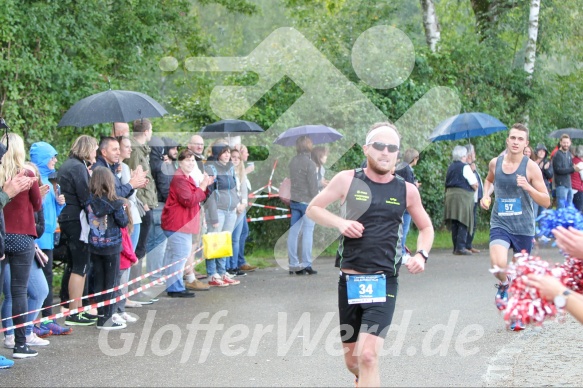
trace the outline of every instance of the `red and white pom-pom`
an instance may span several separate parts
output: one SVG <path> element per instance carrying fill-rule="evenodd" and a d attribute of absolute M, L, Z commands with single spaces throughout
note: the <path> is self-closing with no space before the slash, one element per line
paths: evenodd
<path fill-rule="evenodd" d="M 573 291 L 579 293 L 583 293 L 583 260 L 574 258 L 567 258 L 564 263 L 559 266 L 562 271 L 560 279 L 563 284 L 568 288 Z"/>
<path fill-rule="evenodd" d="M 556 317 L 558 312 L 554 304 L 540 297 L 538 290 L 525 284 L 528 275 L 533 274 L 542 276 L 547 275 L 551 275 L 560 279 L 565 276 L 565 271 L 562 267 L 550 268 L 550 264 L 539 257 L 531 256 L 524 252 L 515 255 L 513 262 L 509 266 L 507 270 L 507 274 L 512 281 L 508 291 L 509 295 L 507 307 L 504 311 L 504 318 L 508 326 L 512 322 L 519 320 L 524 324 L 542 325 L 545 319 Z"/>

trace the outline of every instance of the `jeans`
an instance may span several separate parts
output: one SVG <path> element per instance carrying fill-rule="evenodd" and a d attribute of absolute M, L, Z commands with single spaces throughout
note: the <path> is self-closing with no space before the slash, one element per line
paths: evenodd
<path fill-rule="evenodd" d="M 312 266 L 312 256 L 313 234 L 315 223 L 305 215 L 308 204 L 291 201 L 290 206 L 292 212 L 291 223 L 291 227 L 289 231 L 287 243 L 288 247 L 288 254 L 290 270 L 300 270 Z M 298 253 L 298 243 L 300 230 L 302 234 L 301 266 L 299 262 Z"/>
<path fill-rule="evenodd" d="M 116 280 L 116 286 L 123 284 L 129 281 L 130 268 L 122 269 L 119 270 L 117 279 Z M 119 313 L 125 312 L 126 299 L 123 299 L 116 303 L 116 307 L 115 311 Z M 128 285 L 120 289 L 115 292 L 115 297 L 117 297 L 128 292 Z"/>
<path fill-rule="evenodd" d="M 120 263 L 120 253 L 108 255 L 102 255 L 94 253 L 91 253 L 91 259 L 93 264 L 94 286 L 95 293 L 110 289 L 114 287 L 118 276 Z M 98 315 L 103 316 L 103 320 L 106 321 L 110 319 L 113 313 L 113 308 L 115 304 L 111 304 L 102 307 L 98 307 Z M 99 302 L 107 301 L 113 297 L 113 293 L 109 292 L 96 297 L 96 301 Z"/>
<path fill-rule="evenodd" d="M 244 256 L 246 240 L 247 240 L 249 233 L 249 228 L 247 219 L 246 214 L 243 214 L 243 226 L 241 234 L 239 241 L 238 257 L 237 266 L 239 268 L 244 265 L 246 264 L 245 256 Z"/>
<path fill-rule="evenodd" d="M 151 272 L 162 267 L 165 259 L 166 246 L 167 242 L 165 234 L 161 227 L 161 217 L 164 205 L 164 203 L 160 202 L 158 207 L 152 210 L 153 219 L 151 225 L 146 246 L 147 254 L 146 266 L 147 272 Z M 161 273 L 157 273 L 150 277 L 151 281 L 159 279 L 162 276 Z"/>
<path fill-rule="evenodd" d="M 403 233 L 401 241 L 402 255 L 405 255 L 406 251 L 406 241 L 408 233 L 410 228 L 411 218 L 410 214 L 406 211 L 405 211 L 403 215 Z"/>
<path fill-rule="evenodd" d="M 565 207 L 572 203 L 573 199 L 573 195 L 572 190 L 573 189 L 562 186 L 558 186 L 556 187 L 557 209 Z"/>
<path fill-rule="evenodd" d="M 192 240 L 192 235 L 187 233 L 177 232 L 165 231 L 167 239 L 166 250 L 163 262 L 164 266 L 168 265 L 182 259 L 185 259 L 164 270 L 164 275 L 168 275 L 177 271 L 181 271 L 166 280 L 166 292 L 181 292 L 185 290 L 183 279 L 183 270 L 187 259 L 190 255 Z"/>
<path fill-rule="evenodd" d="M 34 240 L 30 240 L 30 242 L 25 250 L 15 253 L 6 253 L 6 258 L 7 262 L 10 267 L 10 271 L 11 277 L 10 282 L 6 282 L 5 286 L 9 285 L 12 298 L 12 316 L 20 315 L 28 311 L 28 305 L 27 294 L 29 277 L 34 258 L 35 251 L 34 246 Z M 25 327 L 15 329 L 15 346 L 22 346 L 26 344 L 25 333 Z M 19 325 L 25 323 L 27 319 L 25 316 L 20 316 L 13 319 L 14 325 Z M 4 269 L 8 272 L 8 266 Z"/>
<path fill-rule="evenodd" d="M 48 288 L 48 292 L 42 306 L 45 309 L 41 311 L 42 317 L 47 317 L 52 315 L 52 308 L 46 308 L 52 306 L 54 297 L 53 294 L 53 249 L 43 249 L 42 251 L 46 254 L 49 260 L 42 269 L 45 277 Z"/>
<path fill-rule="evenodd" d="M 226 259 L 228 260 L 227 265 L 227 269 L 235 269 L 239 268 L 238 262 L 239 258 L 240 241 L 245 222 L 243 221 L 246 217 L 246 213 L 242 213 L 237 216 L 236 224 L 232 234 L 232 244 L 233 256 Z"/>
<path fill-rule="evenodd" d="M 49 290 L 45 276 L 41 267 L 37 263 L 32 263 L 27 286 L 27 311 L 37 310 L 41 308 Z M 5 298 L 2 307 L 1 314 L 3 318 L 8 318 L 12 316 L 12 299 L 10 290 L 11 276 L 10 265 L 7 265 L 4 273 L 4 292 Z M 37 318 L 39 311 L 26 315 L 26 322 L 31 322 Z M 4 328 L 13 326 L 13 319 L 7 319 L 1 322 Z M 27 336 L 31 334 L 33 329 L 33 325 L 29 325 L 24 328 Z M 14 334 L 14 330 L 7 330 L 4 335 L 9 335 Z"/>
<path fill-rule="evenodd" d="M 133 231 L 130 236 L 130 238 L 134 252 L 135 252 L 139 238 L 140 233 L 141 229 L 141 223 L 139 223 L 133 225 Z"/>
<path fill-rule="evenodd" d="M 235 210 L 230 211 L 217 209 L 219 222 L 216 228 L 209 226 L 209 232 L 219 232 L 226 231 L 233 232 L 236 223 L 237 217 Z M 218 258 L 214 259 L 206 260 L 206 267 L 208 276 L 211 277 L 218 273 L 221 277 L 225 274 L 226 270 L 226 264 L 227 258 Z"/>
<path fill-rule="evenodd" d="M 134 279 L 142 275 L 142 266 L 143 262 L 141 260 L 145 257 L 146 253 L 146 247 L 150 226 L 152 222 L 153 214 L 153 210 L 149 210 L 142 218 L 139 237 L 138 242 L 135 247 L 134 251 L 137 257 L 140 262 L 130 268 L 130 278 Z M 140 281 L 129 286 L 129 290 L 132 291 L 141 286 Z"/>

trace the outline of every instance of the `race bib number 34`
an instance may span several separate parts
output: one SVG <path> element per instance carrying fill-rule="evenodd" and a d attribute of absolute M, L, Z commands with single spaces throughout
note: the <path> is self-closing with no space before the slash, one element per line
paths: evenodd
<path fill-rule="evenodd" d="M 501 198 L 497 199 L 498 209 L 498 216 L 511 216 L 522 215 L 521 198 Z"/>
<path fill-rule="evenodd" d="M 386 275 L 382 274 L 373 274 L 371 275 L 346 275 L 347 283 L 347 288 L 348 304 L 356 304 L 380 302 L 386 302 Z"/>

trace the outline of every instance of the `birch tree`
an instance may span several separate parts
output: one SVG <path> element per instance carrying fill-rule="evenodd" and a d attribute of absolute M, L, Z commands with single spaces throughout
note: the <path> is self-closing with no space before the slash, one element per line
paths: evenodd
<path fill-rule="evenodd" d="M 423 11 L 423 18 L 426 41 L 431 51 L 434 52 L 436 51 L 436 46 L 440 39 L 440 28 L 434 5 L 433 0 L 421 0 L 421 4 Z"/>
<path fill-rule="evenodd" d="M 540 0 L 530 0 L 530 6 L 529 19 L 528 38 L 526 48 L 525 58 L 524 69 L 528 74 L 529 79 L 531 78 L 534 71 L 536 55 L 536 48 L 537 44 L 539 19 L 540 7 Z"/>

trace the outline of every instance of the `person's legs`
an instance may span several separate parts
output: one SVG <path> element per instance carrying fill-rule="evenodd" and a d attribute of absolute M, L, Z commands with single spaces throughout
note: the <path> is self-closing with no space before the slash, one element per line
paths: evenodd
<path fill-rule="evenodd" d="M 27 292 L 28 284 L 34 253 L 34 240 L 30 240 L 29 244 L 24 250 L 17 253 L 6 254 L 9 261 L 11 274 L 10 287 L 12 298 L 12 315 L 16 317 L 12 320 L 16 326 L 25 323 L 26 317 L 20 314 L 27 312 L 28 303 L 27 298 Z M 15 329 L 15 346 L 18 347 L 24 346 L 26 342 L 25 333 L 25 327 Z"/>
<path fill-rule="evenodd" d="M 164 203 L 159 203 L 158 208 L 152 210 L 153 217 L 152 222 L 147 240 L 147 258 L 146 264 L 147 272 L 151 272 L 162 267 L 163 265 L 167 242 L 165 234 L 161 227 L 161 216 Z M 155 273 L 149 279 L 154 280 L 161 278 L 161 273 Z"/>
<path fill-rule="evenodd" d="M 471 230 L 468 229 L 467 233 L 466 240 L 465 248 L 468 250 L 472 250 L 473 248 L 473 241 L 477 228 L 477 211 L 478 203 L 474 203 L 473 214 L 473 218 L 474 222 L 473 225 L 473 229 Z"/>
<path fill-rule="evenodd" d="M 67 245 L 69 255 L 72 261 L 71 272 L 68 286 L 69 294 L 69 299 L 76 299 L 69 304 L 69 309 L 75 309 L 82 306 L 81 298 L 85 287 L 85 278 L 89 270 L 89 253 L 87 244 L 79 240 L 81 231 L 81 227 L 80 222 L 74 221 L 60 223 L 61 233 L 66 235 L 68 240 Z"/>
<path fill-rule="evenodd" d="M 456 248 L 455 246 L 456 251 L 464 251 L 466 246 L 466 240 L 468 233 L 468 227 L 464 224 L 460 222 L 459 221 L 458 226 L 456 241 Z"/>
<path fill-rule="evenodd" d="M 455 220 L 451 220 L 451 228 L 452 248 L 454 252 L 455 252 L 457 248 L 457 240 L 459 225 L 459 221 Z"/>
<path fill-rule="evenodd" d="M 401 245 L 402 255 L 406 255 L 406 242 L 408 233 L 410 228 L 411 218 L 410 214 L 406 211 L 405 211 L 403 215 L 403 233 L 401 241 Z"/>
<path fill-rule="evenodd" d="M 14 325 L 13 324 L 12 319 L 4 319 L 5 318 L 12 317 L 12 297 L 10 289 L 11 288 L 10 269 L 10 265 L 6 265 L 7 259 L 3 260 L 4 265 L 3 276 L 3 287 L 4 299 L 1 307 L 0 316 L 5 320 L 2 320 L 2 327 L 6 328 Z M 11 330 L 4 332 L 4 336 L 10 335 L 14 335 L 14 330 Z"/>
<path fill-rule="evenodd" d="M 312 264 L 313 233 L 314 233 L 315 222 L 306 215 L 304 209 L 304 213 L 302 223 L 302 269 L 311 268 Z M 306 210 L 308 205 L 305 205 Z"/>
<path fill-rule="evenodd" d="M 36 311 L 27 315 L 27 322 L 35 321 L 39 313 L 37 310 L 41 308 L 49 292 L 47 281 L 42 269 L 35 260 L 33 260 L 29 277 L 27 290 L 28 296 L 28 311 Z M 33 331 L 33 325 L 29 325 L 25 327 L 25 333 L 27 337 L 31 335 Z"/>
<path fill-rule="evenodd" d="M 218 217 L 219 223 L 217 229 L 217 231 L 221 232 L 227 230 L 226 223 L 229 222 L 229 212 L 218 209 Z M 219 258 L 215 260 L 218 274 L 221 278 L 225 275 L 226 271 L 226 258 Z"/>
<path fill-rule="evenodd" d="M 297 248 L 299 236 L 302 225 L 302 216 L 303 216 L 301 204 L 292 201 L 290 204 L 291 212 L 291 226 L 288 233 L 287 246 L 289 262 L 289 271 L 296 271 L 301 270 L 298 256 L 297 252 L 298 248 Z"/>
<path fill-rule="evenodd" d="M 174 232 L 168 237 L 166 247 L 169 254 L 166 260 L 169 260 L 169 264 L 182 259 L 187 259 L 190 254 L 192 238 L 191 234 L 179 232 Z M 181 292 L 185 291 L 185 287 L 182 274 L 183 272 L 186 260 L 182 260 L 167 269 L 168 274 L 180 271 L 178 274 L 174 275 L 166 280 L 167 287 L 166 292 Z"/>
<path fill-rule="evenodd" d="M 142 275 L 142 271 L 143 259 L 146 254 L 146 246 L 149 232 L 153 217 L 153 210 L 148 210 L 142 218 L 142 222 L 141 222 L 139 239 L 135 249 L 135 253 L 138 258 L 139 262 L 138 264 L 134 265 L 130 268 L 130 279 L 134 279 Z M 129 290 L 132 291 L 141 286 L 140 281 L 129 286 Z"/>
<path fill-rule="evenodd" d="M 47 296 L 43 302 L 42 307 L 45 308 L 41 311 L 42 317 L 47 317 L 52 315 L 52 308 L 46 308 L 52 306 L 54 297 L 53 294 L 53 249 L 43 249 L 42 251 L 47 255 L 48 261 L 42 269 L 43 273 L 45 277 L 48 288 Z"/>
<path fill-rule="evenodd" d="M 229 269 L 237 270 L 239 268 L 238 261 L 239 258 L 240 240 L 243 229 L 245 213 L 241 213 L 243 214 L 238 215 L 236 219 L 236 223 L 232 235 L 232 248 L 233 254 L 230 259 Z"/>
<path fill-rule="evenodd" d="M 569 188 L 562 186 L 558 186 L 557 185 L 556 190 L 557 209 L 562 208 L 567 206 L 569 202 L 569 195 L 571 191 L 570 188 Z"/>
<path fill-rule="evenodd" d="M 97 292 L 102 292 L 105 288 L 105 263 L 104 256 L 93 253 L 91 253 L 91 262 L 92 260 L 94 290 Z M 96 297 L 96 303 L 104 302 L 105 298 L 104 294 L 103 294 Z M 97 308 L 99 316 L 104 316 L 104 306 Z"/>
<path fill-rule="evenodd" d="M 237 264 L 238 268 L 239 268 L 247 264 L 244 254 L 245 252 L 245 246 L 249 233 L 249 229 L 246 212 L 243 215 L 243 224 L 241 234 L 239 241 L 239 245 L 238 254 Z"/>
<path fill-rule="evenodd" d="M 121 268 L 118 273 L 118 277 L 116 282 L 116 286 L 124 284 L 129 280 L 129 268 L 121 270 Z M 114 310 L 116 312 L 121 313 L 125 312 L 126 299 L 123 299 L 118 302 L 116 302 L 116 306 Z M 127 286 L 125 286 L 115 292 L 115 297 L 121 296 L 123 294 L 127 292 Z"/>
<path fill-rule="evenodd" d="M 375 386 L 376 387 L 380 386 L 380 378 L 378 364 L 378 357 L 384 343 L 384 338 L 372 334 L 364 333 L 360 333 L 358 341 L 355 348 L 356 354 L 358 358 L 358 382 L 360 386 L 369 387 Z"/>

